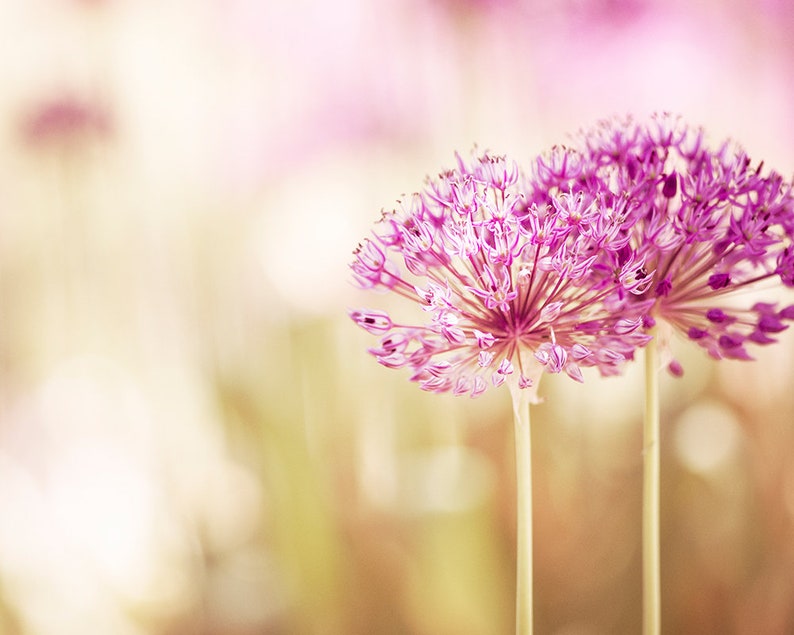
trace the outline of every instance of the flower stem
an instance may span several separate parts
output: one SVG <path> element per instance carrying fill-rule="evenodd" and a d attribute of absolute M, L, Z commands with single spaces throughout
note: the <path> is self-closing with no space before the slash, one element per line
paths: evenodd
<path fill-rule="evenodd" d="M 659 635 L 661 619 L 660 566 L 660 466 L 659 431 L 660 408 L 659 401 L 659 359 L 656 333 L 645 349 L 645 403 L 644 426 L 643 481 L 643 635 Z"/>
<path fill-rule="evenodd" d="M 517 502 L 517 563 L 516 586 L 516 635 L 531 635 L 533 628 L 533 551 L 532 528 L 532 492 L 530 414 L 531 392 L 511 385 L 511 392 L 513 403 L 516 462 Z"/>

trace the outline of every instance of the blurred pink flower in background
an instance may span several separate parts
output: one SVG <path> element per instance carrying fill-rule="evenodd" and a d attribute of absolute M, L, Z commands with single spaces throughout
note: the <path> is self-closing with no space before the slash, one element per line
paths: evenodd
<path fill-rule="evenodd" d="M 104 137 L 112 132 L 111 118 L 106 108 L 86 100 L 65 95 L 61 97 L 44 101 L 33 107 L 22 122 L 22 135 L 30 144 L 39 146 L 55 143 L 68 143 L 83 137 Z"/>
<path fill-rule="evenodd" d="M 241 158 L 248 156 L 259 162 L 256 178 L 281 175 L 297 163 L 312 162 L 318 155 L 358 146 L 364 151 L 374 144 L 416 144 L 452 116 L 457 117 L 451 103 L 460 103 L 460 69 L 442 53 L 454 47 L 454 35 L 446 24 L 429 22 L 425 16 L 411 12 L 410 5 L 389 0 L 376 5 L 360 0 L 348 0 L 329 4 L 308 2 L 288 3 L 261 3 L 250 0 L 236 0 L 219 8 L 219 36 L 224 47 L 241 63 L 231 81 L 236 99 L 229 102 L 232 139 Z"/>

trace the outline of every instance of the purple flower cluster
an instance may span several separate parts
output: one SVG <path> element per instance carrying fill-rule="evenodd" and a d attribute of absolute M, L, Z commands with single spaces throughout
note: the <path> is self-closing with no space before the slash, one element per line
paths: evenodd
<path fill-rule="evenodd" d="M 705 147 L 702 131 L 688 128 L 670 116 L 659 116 L 642 125 L 631 120 L 608 121 L 583 134 L 577 148 L 557 147 L 536 160 L 529 175 L 507 158 L 484 153 L 467 162 L 458 156 L 457 168 L 443 172 L 382 217 L 374 234 L 357 247 L 351 268 L 359 288 L 384 290 L 419 305 L 422 311 L 402 322 L 385 310 L 352 310 L 352 320 L 380 339 L 370 351 L 385 367 L 411 369 L 411 378 L 426 390 L 476 396 L 512 376 L 521 388 L 534 385 L 541 372 L 564 373 L 581 382 L 583 367 L 596 367 L 604 375 L 614 375 L 651 337 L 647 330 L 662 319 L 719 358 L 748 359 L 747 344 L 766 344 L 794 318 L 794 306 L 780 309 L 766 302 L 739 309 L 723 303 L 724 296 L 775 276 L 788 286 L 794 286 L 794 201 L 790 185 L 774 172 L 765 175 L 741 150 L 726 143 L 714 152 Z"/>
<path fill-rule="evenodd" d="M 420 305 L 427 317 L 424 324 L 397 323 L 384 311 L 356 310 L 350 316 L 361 326 L 381 339 L 371 351 L 382 365 L 393 368 L 409 367 L 424 390 L 478 396 L 490 385 L 498 386 L 515 371 L 519 386 L 533 385 L 539 368 L 551 373 L 564 372 L 581 382 L 581 366 L 596 366 L 605 374 L 615 374 L 620 364 L 649 338 L 641 332 L 641 319 L 620 318 L 610 303 L 617 287 L 625 287 L 596 268 L 600 251 L 620 252 L 628 243 L 621 231 L 623 218 L 616 210 L 601 208 L 595 199 L 583 192 L 554 194 L 540 205 L 526 199 L 527 180 L 513 161 L 483 153 L 468 164 L 459 157 L 457 167 L 429 181 L 424 192 L 415 194 L 381 219 L 379 230 L 357 248 L 351 268 L 360 287 L 386 289 Z"/>
<path fill-rule="evenodd" d="M 679 119 L 664 114 L 642 125 L 632 120 L 602 122 L 596 129 L 583 133 L 580 152 L 567 152 L 565 169 L 554 168 L 560 157 L 539 159 L 531 199 L 540 200 L 557 191 L 584 192 L 601 200 L 604 206 L 622 206 L 625 219 L 623 231 L 631 238 L 621 250 L 600 252 L 597 266 L 619 278 L 634 278 L 633 293 L 624 295 L 623 311 L 641 310 L 646 327 L 660 319 L 707 350 L 713 358 L 751 359 L 747 345 L 774 343 L 774 335 L 788 327 L 785 322 L 794 319 L 794 305 L 778 310 L 773 303 L 757 302 L 742 307 L 737 291 L 755 288 L 764 280 L 781 281 L 785 286 L 794 287 L 794 253 L 791 246 L 794 229 L 794 197 L 791 184 L 774 172 L 763 172 L 763 164 L 753 165 L 743 150 L 727 142 L 714 151 L 705 146 L 703 130 L 686 127 Z M 681 367 L 674 361 L 670 370 L 679 375 Z"/>

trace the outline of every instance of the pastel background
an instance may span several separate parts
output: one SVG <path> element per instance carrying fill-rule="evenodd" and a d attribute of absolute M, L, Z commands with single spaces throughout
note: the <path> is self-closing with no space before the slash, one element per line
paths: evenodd
<path fill-rule="evenodd" d="M 371 340 L 344 313 L 368 300 L 349 283 L 347 261 L 382 209 L 477 145 L 528 163 L 533 156 L 604 116 L 671 110 L 706 128 L 714 143 L 729 135 L 786 176 L 794 174 L 794 9 L 784 0 L 722 2 L 717 0 L 295 0 L 7 0 L 0 10 L 0 635 L 500 635 L 513 629 L 514 537 L 512 434 L 508 391 L 473 400 L 421 393 L 402 373 L 382 368 L 364 352 Z M 674 343 L 687 374 L 663 382 L 662 513 L 663 621 L 665 633 L 782 635 L 794 632 L 794 341 L 788 331 L 754 363 L 713 362 L 685 342 Z M 544 379 L 534 418 L 536 632 L 557 635 L 633 634 L 640 631 L 641 367 L 617 379 L 589 376 L 583 388 L 563 378 Z M 794 298 L 772 289 L 767 296 L 790 304 Z"/>

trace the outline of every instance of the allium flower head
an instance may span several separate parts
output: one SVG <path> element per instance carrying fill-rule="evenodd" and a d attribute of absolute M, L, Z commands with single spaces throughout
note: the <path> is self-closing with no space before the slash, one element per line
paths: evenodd
<path fill-rule="evenodd" d="M 786 323 L 794 318 L 794 306 L 779 308 L 774 303 L 750 302 L 736 292 L 755 288 L 760 282 L 781 280 L 788 287 L 794 286 L 794 250 L 791 243 L 794 230 L 794 198 L 791 184 L 773 171 L 765 171 L 762 163 L 754 165 L 742 149 L 727 141 L 713 150 L 706 145 L 703 130 L 688 127 L 676 118 L 663 114 L 641 124 L 631 119 L 607 121 L 584 133 L 580 150 L 561 150 L 538 161 L 536 185 L 526 196 L 539 204 L 558 191 L 593 197 L 603 205 L 621 209 L 627 225 L 618 233 L 628 239 L 622 249 L 600 250 L 596 266 L 622 281 L 622 311 L 635 315 L 638 310 L 647 328 L 659 318 L 707 350 L 714 358 L 751 359 L 747 346 L 775 342 L 773 335 L 789 327 Z M 671 372 L 681 374 L 680 365 L 673 361 Z"/>
<path fill-rule="evenodd" d="M 358 287 L 383 290 L 414 305 L 410 318 L 402 322 L 383 310 L 353 310 L 349 314 L 356 323 L 380 339 L 370 351 L 384 367 L 411 369 L 411 378 L 425 390 L 479 396 L 490 385 L 501 385 L 509 376 L 521 387 L 533 386 L 541 372 L 566 373 L 575 380 L 582 381 L 581 367 L 595 366 L 605 375 L 617 374 L 621 363 L 632 357 L 634 349 L 648 341 L 640 319 L 616 312 L 615 298 L 633 291 L 637 281 L 631 276 L 613 277 L 597 267 L 601 250 L 612 255 L 601 260 L 619 260 L 629 241 L 621 232 L 626 220 L 622 202 L 592 195 L 588 190 L 556 190 L 536 201 L 523 194 L 542 186 L 528 181 L 513 161 L 486 153 L 467 162 L 458 156 L 457 167 L 428 181 L 424 190 L 403 200 L 395 210 L 383 214 L 373 236 L 357 247 L 351 268 Z"/>

